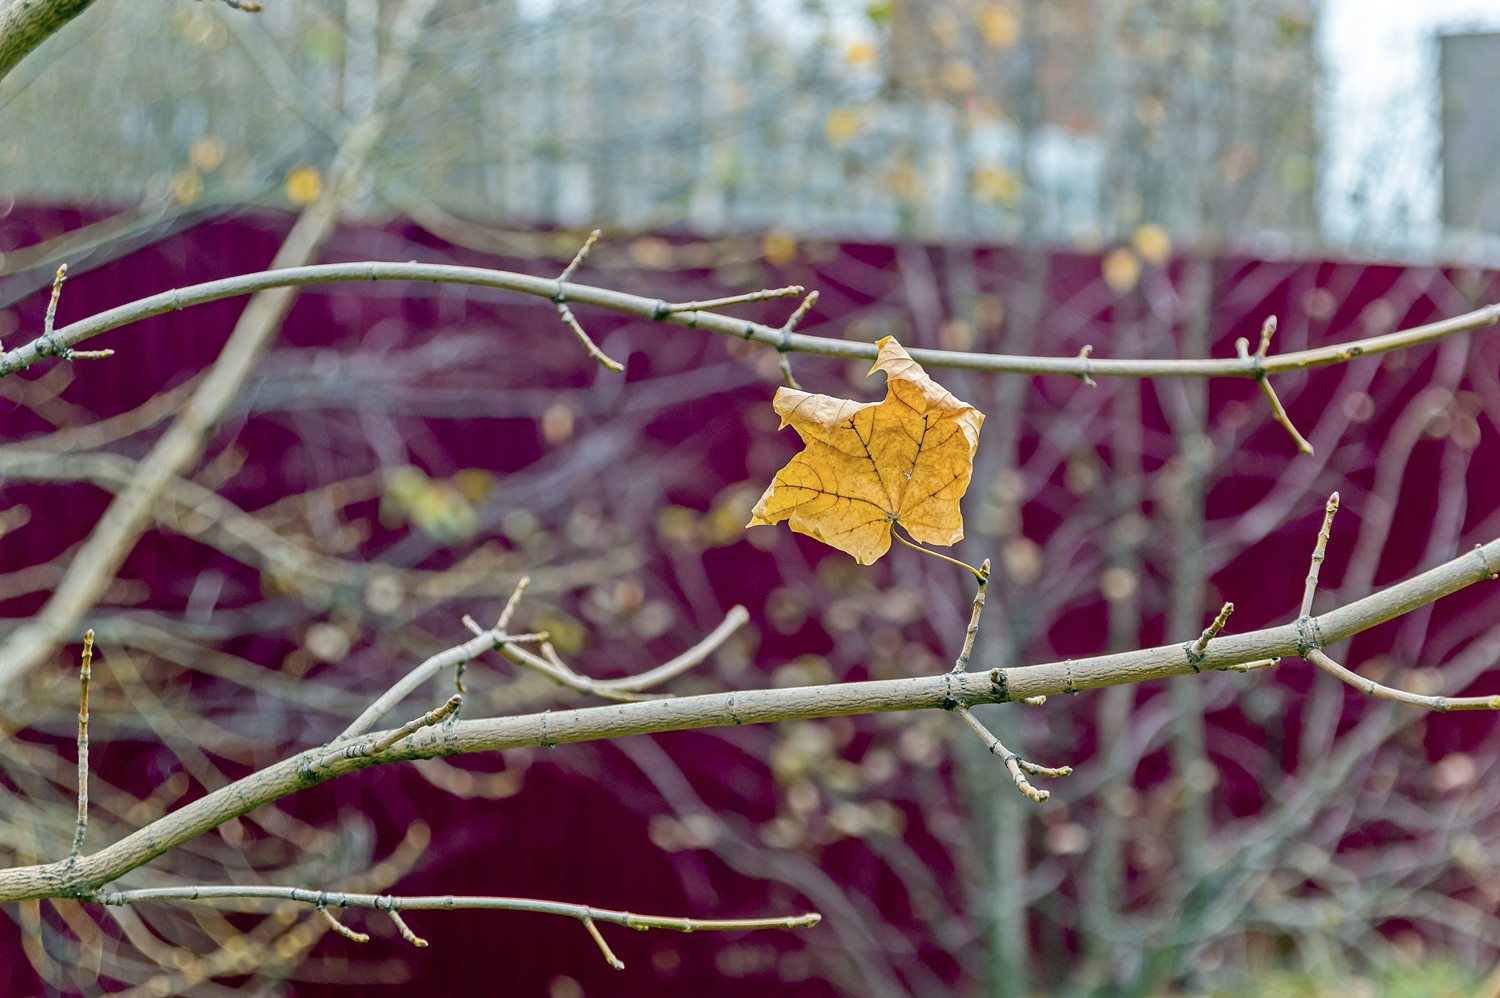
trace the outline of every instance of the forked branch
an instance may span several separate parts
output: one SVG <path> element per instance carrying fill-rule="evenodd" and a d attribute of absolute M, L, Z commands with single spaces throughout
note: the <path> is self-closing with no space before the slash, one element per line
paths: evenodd
<path fill-rule="evenodd" d="M 382 751 L 338 752 L 336 744 L 311 748 L 202 797 L 93 854 L 35 866 L 0 870 L 0 903 L 31 898 L 89 895 L 126 873 L 233 818 L 312 785 L 372 765 L 526 746 L 558 745 L 669 731 L 907 710 L 969 708 L 977 704 L 1013 702 L 1048 694 L 1080 691 L 1211 670 L 1263 667 L 1271 658 L 1310 655 L 1306 634 L 1318 635 L 1318 649 L 1424 606 L 1476 582 L 1495 578 L 1500 559 L 1499 538 L 1431 570 L 1319 616 L 1252 632 L 1218 635 L 1206 642 L 1200 659 L 1192 661 L 1181 643 L 1061 662 L 901 679 L 738 691 L 496 718 L 453 721 L 415 731 Z M 390 733 L 369 735 L 377 744 Z"/>
<path fill-rule="evenodd" d="M 688 933 L 703 931 L 741 931 L 810 928 L 822 921 L 818 913 L 769 918 L 731 919 L 700 919 L 677 916 L 646 915 L 579 904 L 526 898 L 449 895 L 408 897 L 352 893 L 269 886 L 197 886 L 99 892 L 88 899 L 111 907 L 156 902 L 208 902 L 252 899 L 296 902 L 315 906 L 340 934 L 356 942 L 367 942 L 370 936 L 347 929 L 331 915 L 329 908 L 366 908 L 388 913 L 407 940 L 423 947 L 427 942 L 414 935 L 397 914 L 401 911 L 478 909 L 516 911 L 574 918 L 584 925 L 612 967 L 624 969 L 598 931 L 598 923 L 617 925 L 640 931 L 656 929 Z"/>
<path fill-rule="evenodd" d="M 1336 661 L 1322 649 L 1334 639 L 1325 635 L 1317 619 L 1310 615 L 1334 520 L 1339 508 L 1339 492 L 1333 492 L 1327 502 L 1324 517 L 1315 545 L 1305 583 L 1300 613 L 1296 623 L 1303 646 L 1299 651 L 1302 657 L 1341 681 L 1371 696 L 1441 712 L 1460 710 L 1500 710 L 1500 695 L 1457 697 L 1421 694 L 1390 687 L 1361 676 Z M 1478 556 L 1487 578 L 1494 579 L 1497 575 L 1490 562 L 1487 546 L 1476 546 L 1473 553 Z"/>
<path fill-rule="evenodd" d="M 623 373 L 624 366 L 604 353 L 583 328 L 567 303 L 568 299 L 565 286 L 601 236 L 601 230 L 594 229 L 568 265 L 557 279 L 557 290 L 552 298 L 562 322 L 569 328 L 584 347 L 589 356 L 607 369 L 615 373 Z"/>

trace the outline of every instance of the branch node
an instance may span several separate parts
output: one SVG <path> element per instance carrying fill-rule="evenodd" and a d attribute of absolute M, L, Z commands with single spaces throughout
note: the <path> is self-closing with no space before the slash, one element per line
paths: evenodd
<path fill-rule="evenodd" d="M 801 391 L 800 383 L 795 378 L 791 369 L 789 356 L 786 352 L 782 352 L 779 357 L 779 369 L 783 379 L 787 387 Z"/>
<path fill-rule="evenodd" d="M 1320 644 L 1313 635 L 1313 618 L 1306 616 L 1300 616 L 1294 622 L 1298 638 L 1297 648 L 1299 657 L 1307 658 L 1310 653 L 1320 648 Z"/>
<path fill-rule="evenodd" d="M 820 296 L 819 292 L 815 290 L 806 295 L 804 300 L 781 327 L 782 341 L 778 347 L 779 351 L 785 352 L 791 349 L 791 335 L 818 301 Z M 802 290 L 798 287 L 798 293 Z"/>
<path fill-rule="evenodd" d="M 1474 550 L 1484 567 L 1487 578 L 1493 580 L 1500 576 L 1490 562 L 1483 549 L 1483 545 L 1476 544 Z"/>
<path fill-rule="evenodd" d="M 551 300 L 554 304 L 563 323 L 569 328 L 584 347 L 588 355 L 613 373 L 622 373 L 625 367 L 604 353 L 583 328 L 567 304 L 566 285 L 601 235 L 601 230 L 595 228 L 557 280 L 557 289 Z"/>
<path fill-rule="evenodd" d="M 1078 376 L 1084 385 L 1089 388 L 1097 388 L 1097 383 L 1091 376 L 1091 369 L 1090 358 L 1093 348 L 1093 344 L 1086 344 L 1080 350 L 1077 356 L 1082 366 Z"/>
<path fill-rule="evenodd" d="M 1248 340 L 1242 337 L 1235 340 L 1236 355 L 1249 363 L 1251 375 L 1258 384 L 1271 406 L 1273 417 L 1293 438 L 1300 453 L 1311 455 L 1314 451 L 1313 446 L 1295 427 L 1269 380 L 1264 364 L 1269 346 L 1277 327 L 1277 318 L 1272 314 L 1263 323 L 1259 345 L 1255 354 L 1250 354 Z"/>
<path fill-rule="evenodd" d="M 67 264 L 63 263 L 58 268 L 55 275 L 48 304 L 45 311 L 43 331 L 37 342 L 38 356 L 57 356 L 66 360 L 72 360 L 75 352 L 57 342 L 55 335 L 55 317 L 63 284 L 66 279 L 68 270 Z"/>
<path fill-rule="evenodd" d="M 800 390 L 800 386 L 793 375 L 788 354 L 793 348 L 793 332 L 820 297 L 816 290 L 809 293 L 780 329 L 780 340 L 776 347 L 780 354 L 779 366 L 784 380 L 788 387 Z"/>
<path fill-rule="evenodd" d="M 951 670 L 943 676 L 945 694 L 939 705 L 944 711 L 951 711 L 961 706 L 961 702 L 952 695 L 953 676 L 956 674 L 954 670 Z"/>

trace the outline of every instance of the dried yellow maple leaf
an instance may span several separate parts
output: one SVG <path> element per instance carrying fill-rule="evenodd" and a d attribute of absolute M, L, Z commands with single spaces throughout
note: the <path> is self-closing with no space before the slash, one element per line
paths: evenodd
<path fill-rule="evenodd" d="M 870 373 L 883 370 L 888 375 L 887 396 L 879 403 L 863 403 L 786 388 L 778 389 L 773 404 L 784 426 L 793 426 L 806 446 L 781 470 L 755 506 L 749 526 L 775 524 L 787 519 L 791 528 L 848 553 L 862 564 L 872 564 L 890 548 L 893 529 L 899 524 L 915 541 L 951 546 L 964 536 L 959 502 L 969 485 L 983 414 L 934 382 L 894 339 L 888 336 L 878 341 L 879 355 Z"/>

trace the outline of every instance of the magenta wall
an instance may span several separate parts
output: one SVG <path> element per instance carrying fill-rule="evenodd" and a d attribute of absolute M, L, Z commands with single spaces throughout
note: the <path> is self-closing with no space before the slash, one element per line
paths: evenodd
<path fill-rule="evenodd" d="M 794 448 L 770 416 L 775 357 L 706 335 L 593 312 L 579 315 L 605 350 L 628 363 L 622 380 L 590 364 L 547 304 L 473 288 L 334 285 L 302 293 L 268 362 L 210 450 L 242 449 L 245 465 L 221 490 L 244 510 L 391 463 L 412 462 L 437 478 L 480 467 L 499 477 L 479 538 L 514 547 L 504 517 L 528 509 L 558 542 L 537 567 L 629 545 L 642 598 L 669 608 L 669 625 L 643 638 L 607 578 L 539 601 L 595 626 L 576 667 L 605 676 L 690 644 L 736 602 L 750 607 L 757 637 L 733 656 L 727 675 L 691 678 L 687 689 L 761 685 L 786 661 L 811 654 L 832 679 L 919 673 L 950 660 L 967 599 L 960 581 L 901 552 L 856 576 L 845 558 L 783 531 L 681 545 L 660 531 L 663 505 L 710 511 L 728 487 L 759 488 Z M 658 912 L 729 916 L 805 910 L 821 901 L 757 874 L 777 868 L 789 884 L 817 869 L 845 888 L 859 918 L 881 930 L 866 942 L 887 988 L 971 990 L 985 961 L 969 898 L 974 873 L 953 859 L 954 821 L 968 809 L 946 754 L 913 764 L 851 796 L 887 801 L 903 815 L 902 850 L 933 878 L 930 898 L 889 849 L 828 830 L 781 854 L 763 841 L 785 802 L 765 761 L 787 733 L 749 731 L 659 737 L 687 788 L 744 840 L 719 850 L 661 851 L 648 831 L 666 809 L 649 750 L 606 744 L 531 752 L 523 790 L 506 800 L 456 800 L 399 766 L 364 772 L 288 799 L 286 810 L 319 824 L 362 813 L 381 856 L 418 817 L 434 826 L 435 844 L 397 891 L 537 896 Z M 1278 381 L 1293 418 L 1320 450 L 1300 459 L 1248 381 L 1209 386 L 1208 603 L 1235 600 L 1234 631 L 1281 621 L 1292 615 L 1324 495 L 1337 487 L 1345 504 L 1323 579 L 1337 593 L 1360 521 L 1392 503 L 1374 583 L 1387 584 L 1494 535 L 1500 503 L 1500 341 L 1481 331 L 1448 342 Z M 867 339 L 895 331 L 906 345 L 1012 349 L 1067 356 L 1089 342 L 1097 356 L 1178 355 L 1191 290 L 1185 261 L 1153 270 L 1123 299 L 1102 283 L 1098 257 L 1059 252 L 1040 264 L 1013 251 L 808 243 L 781 269 L 764 266 L 756 238 L 703 242 L 606 242 L 579 280 L 676 300 L 798 282 L 823 293 L 803 331 Z M 574 923 L 503 912 L 412 916 L 433 947 L 415 953 L 376 919 L 368 947 L 325 938 L 318 956 L 357 959 L 414 992 L 544 993 L 558 973 L 575 977 L 589 994 L 829 994 L 855 985 L 820 979 L 823 957 L 854 945 L 828 929 L 737 937 L 609 932 L 628 972 L 610 972 Z M 1029 661 L 1104 650 L 1107 612 L 1098 587 L 1112 496 L 1119 387 L 933 372 L 992 415 L 980 448 L 1014 445 L 1020 462 L 1021 532 L 1045 568 L 1008 592 L 1036 600 Z M 1457 313 L 1500 295 L 1497 274 L 1345 262 L 1222 258 L 1211 262 L 1212 354 L 1224 357 L 1271 312 L 1282 316 L 1278 351 L 1336 342 Z M 200 618 L 228 651 L 277 669 L 320 616 L 289 599 L 264 603 L 260 574 L 188 539 L 152 531 L 129 557 L 121 576 L 142 584 L 128 613 Z M 1261 812 L 1283 788 L 1275 771 L 1295 772 L 1310 669 L 1297 662 L 1207 695 L 1215 814 L 1225 830 Z M 264 267 L 288 223 L 282 216 L 226 215 L 160 238 L 112 262 L 81 253 L 62 299 L 61 323 L 160 290 Z M 116 348 L 113 360 L 76 366 L 49 413 L 58 420 L 122 413 L 211 363 L 242 305 L 233 299 L 150 320 L 88 344 Z M 247 715 L 232 693 L 206 688 L 205 715 L 280 752 L 324 741 L 411 660 L 394 651 L 395 627 L 366 613 L 349 659 L 311 674 L 349 693 L 348 710 L 312 711 L 267 699 Z M 79 540 L 106 500 L 98 489 L 0 482 L 0 507 L 29 506 L 31 523 L 0 539 L 0 570 L 45 563 Z M 1475 639 L 1477 618 L 1493 617 L 1493 594 L 1480 588 L 1443 601 L 1416 628 L 1388 625 L 1353 643 L 1351 668 L 1380 655 L 1434 664 Z M 416 259 L 548 272 L 553 266 L 451 248 L 399 223 L 342 230 L 325 259 Z M 1102 764 L 1091 697 L 1080 697 L 1019 721 L 1029 756 L 1088 769 Z M 1143 642 L 1182 638 L 1164 626 L 1173 537 L 1160 477 L 1143 485 L 1149 531 L 1140 583 Z M 1065 782 L 1035 827 L 1033 876 L 1057 876 L 1059 899 L 1076 890 L 1077 856 L 1048 851 L 1048 830 L 1063 822 L 1093 828 L 1099 788 Z M 370 500 L 347 511 L 371 529 L 356 556 L 439 569 L 460 556 L 406 528 L 382 528 Z M 177 764 L 148 739 L 124 735 L 96 746 L 98 771 L 138 789 L 166 778 Z M 1433 761 L 1488 746 L 1492 720 L 1472 714 L 1427 720 L 1409 751 Z M 6 278 L 0 338 L 14 346 L 40 327 L 47 276 Z M 1144 469 L 1170 472 L 1178 450 L 1162 407 L 1178 384 L 1144 388 Z M 19 208 L 0 220 L 0 253 L 78 225 L 79 212 Z M 903 736 L 888 720 L 840 724 L 836 757 L 858 766 Z M 987 518 L 979 477 L 966 505 L 972 557 L 1031 551 Z M 804 388 L 870 398 L 878 389 L 842 363 L 794 358 Z M 1169 778 L 1167 750 L 1147 737 L 1127 769 L 1144 801 Z M 1077 929 L 1043 905 L 1032 931 L 1039 954 L 1074 952 Z M 15 923 L 2 923 L 6 993 L 32 993 L 39 985 L 19 953 Z M 15 442 L 53 429 L 36 411 L 6 401 L 3 438 Z M 456 613 L 494 614 L 494 600 L 419 617 L 419 626 L 457 642 Z M 573 433 L 549 443 L 539 417 L 559 402 L 572 411 Z M 1136 696 L 1140 718 L 1161 718 L 1166 686 L 1148 683 Z M 1432 387 L 1455 389 L 1424 423 L 1413 414 Z M 1350 850 L 1383 842 L 1378 824 L 1351 829 Z M 357 993 L 364 987 L 298 983 L 296 995 Z M 35 611 L 42 593 L 0 606 L 9 619 Z M 790 309 L 775 302 L 740 313 L 775 323 Z M 1367 706 L 1351 695 L 1336 717 L 1344 730 Z M 881 593 L 913 593 L 918 614 Z M 46 363 L 22 378 L 68 377 Z"/>

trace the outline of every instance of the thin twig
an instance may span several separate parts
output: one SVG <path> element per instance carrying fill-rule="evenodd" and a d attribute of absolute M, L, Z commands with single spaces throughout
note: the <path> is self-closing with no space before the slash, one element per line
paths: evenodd
<path fill-rule="evenodd" d="M 419 730 L 439 723 L 458 712 L 462 708 L 463 700 L 462 695 L 454 694 L 445 703 L 423 715 L 408 722 L 400 728 L 375 743 L 370 750 L 373 754 L 382 752 Z"/>
<path fill-rule="evenodd" d="M 45 312 L 44 321 L 43 338 L 50 338 L 54 330 L 55 317 L 63 284 L 66 279 L 68 270 L 67 264 L 63 263 L 57 268 L 48 305 Z"/>
<path fill-rule="evenodd" d="M 806 290 L 800 284 L 781 288 L 761 290 L 743 294 L 708 300 L 677 303 L 665 303 L 658 309 L 658 313 L 663 316 L 675 313 L 715 310 L 745 304 L 800 295 Z"/>
<path fill-rule="evenodd" d="M 1306 652 L 1305 658 L 1342 681 L 1371 696 L 1441 712 L 1464 710 L 1500 710 L 1500 695 L 1460 697 L 1428 696 L 1405 691 L 1386 686 L 1361 676 L 1335 661 L 1320 649 L 1314 648 Z"/>
<path fill-rule="evenodd" d="M 784 352 L 779 355 L 779 367 L 783 380 L 787 387 L 798 390 L 802 390 L 800 384 L 796 379 L 792 371 L 788 354 Z"/>
<path fill-rule="evenodd" d="M 644 699 L 640 691 L 667 681 L 701 663 L 750 618 L 744 606 L 734 606 L 718 626 L 695 645 L 669 661 L 637 675 L 608 680 L 598 680 L 579 674 L 560 659 L 551 644 L 543 641 L 540 656 L 515 646 L 510 640 L 496 641 L 496 649 L 514 664 L 530 669 L 575 692 L 628 702 Z M 464 623 L 476 634 L 480 633 L 470 617 Z"/>
<path fill-rule="evenodd" d="M 1214 667 L 1219 671 L 1246 672 L 1254 671 L 1265 668 L 1273 667 L 1279 663 L 1280 657 L 1275 657 L 1242 663 L 1228 663 Z"/>
<path fill-rule="evenodd" d="M 1265 366 L 1271 341 L 1277 328 L 1277 317 L 1271 314 L 1263 323 L 1258 348 L 1252 358 L 1248 351 L 1248 341 L 1242 337 L 1236 341 L 1236 351 L 1239 358 L 1252 364 L 1254 377 L 1271 406 L 1274 420 L 1292 436 L 1300 452 L 1307 455 L 1314 454 L 1314 449 L 1293 423 L 1268 378 Z"/>
<path fill-rule="evenodd" d="M 584 347 L 589 356 L 613 373 L 623 373 L 624 366 L 604 353 L 581 326 L 567 303 L 568 297 L 564 286 L 574 274 L 601 235 L 601 230 L 595 229 L 590 234 L 583 245 L 555 282 L 557 287 L 551 298 L 563 323 L 569 328 Z"/>
<path fill-rule="evenodd" d="M 461 709 L 464 699 L 461 694 L 454 694 L 440 706 L 406 723 L 396 730 L 387 733 L 381 738 L 367 745 L 350 745 L 334 750 L 313 763 L 311 768 L 317 770 L 338 760 L 380 754 L 421 729 L 435 725 L 455 714 Z"/>
<path fill-rule="evenodd" d="M 428 679 L 445 668 L 469 661 L 495 647 L 496 642 L 505 639 L 506 634 L 488 631 L 479 633 L 471 640 L 431 656 L 391 686 L 368 707 L 335 740 L 353 737 L 366 731 Z"/>
<path fill-rule="evenodd" d="M 1271 405 L 1273 418 L 1279 424 L 1290 434 L 1302 454 L 1309 455 L 1314 454 L 1314 447 L 1300 432 L 1291 420 L 1289 415 L 1267 377 L 1261 376 L 1256 381 Z"/>
<path fill-rule="evenodd" d="M 569 282 L 579 267 L 586 258 L 602 234 L 602 230 L 596 228 L 592 230 L 581 247 L 561 273 L 557 279 L 559 283 Z"/>
<path fill-rule="evenodd" d="M 598 929 L 592 917 L 586 916 L 581 921 L 599 948 L 607 963 L 616 970 L 625 970 L 625 965 L 614 953 Z"/>
<path fill-rule="evenodd" d="M 820 299 L 820 293 L 816 290 L 809 293 L 780 328 L 788 333 L 792 333 L 797 329 L 801 322 Z M 799 294 L 801 289 L 797 288 Z"/>
<path fill-rule="evenodd" d="M 891 535 L 898 541 L 908 547 L 963 568 L 971 573 L 980 581 L 986 581 L 986 574 L 981 570 L 958 559 L 931 550 L 902 536 L 894 528 Z"/>
<path fill-rule="evenodd" d="M 113 356 L 113 349 L 80 351 L 58 344 L 55 337 L 55 318 L 63 285 L 68 273 L 68 267 L 65 263 L 60 265 L 55 275 L 48 304 L 45 310 L 43 332 L 36 342 L 41 345 L 44 352 L 68 361 L 83 359 L 99 359 Z"/>
<path fill-rule="evenodd" d="M 399 931 L 403 939 L 415 947 L 424 948 L 430 945 L 426 939 L 416 935 L 410 928 L 395 908 L 385 908 L 386 912 Z"/>
<path fill-rule="evenodd" d="M 566 688 L 585 695 L 595 695 L 619 702 L 636 702 L 652 698 L 643 694 L 622 690 L 613 690 L 602 688 L 599 682 L 576 672 L 562 661 L 548 642 L 543 642 L 540 647 L 543 654 L 538 655 L 518 646 L 507 643 L 499 643 L 494 647 L 501 655 L 514 664 L 535 672 Z"/>
<path fill-rule="evenodd" d="M 518 581 L 512 594 L 507 601 L 497 621 L 494 630 L 502 632 L 506 630 L 524 594 L 530 583 L 530 576 L 522 576 Z"/>
<path fill-rule="evenodd" d="M 959 715 L 983 741 L 990 752 L 1002 758 L 1018 790 L 1025 796 L 1037 803 L 1044 803 L 1050 798 L 1050 791 L 1038 789 L 1025 778 L 1027 774 L 1049 777 L 1063 777 L 1072 774 L 1072 767 L 1044 767 L 1020 758 L 1017 754 L 1011 751 L 975 717 L 969 708 L 962 706 L 955 709 Z"/>
<path fill-rule="evenodd" d="M 975 596 L 972 604 L 971 615 L 965 635 L 965 639 L 960 653 L 951 671 L 955 673 L 961 673 L 967 670 L 979 628 L 979 622 L 985 603 L 987 586 L 991 569 L 991 562 L 987 557 L 980 566 Z"/>
<path fill-rule="evenodd" d="M 1218 635 L 1225 625 L 1235 608 L 1233 602 L 1225 602 L 1215 619 L 1200 635 L 1196 641 L 1189 647 L 1189 657 L 1196 659 L 1201 658 L 1206 652 L 1209 642 Z"/>
<path fill-rule="evenodd" d="M 84 636 L 80 674 L 80 692 L 77 739 L 77 770 L 78 782 L 76 823 L 70 855 L 70 860 L 76 860 L 81 853 L 87 829 L 89 804 L 88 799 L 89 771 L 89 706 L 92 656 L 95 635 L 93 629 L 89 629 Z"/>
<path fill-rule="evenodd" d="M 1299 617 L 1310 617 L 1322 565 L 1325 559 L 1326 548 L 1331 536 L 1331 527 L 1339 508 L 1340 496 L 1336 490 L 1330 496 L 1325 506 L 1325 516 L 1315 544 L 1300 606 Z"/>
<path fill-rule="evenodd" d="M 745 607 L 737 605 L 731 608 L 717 627 L 692 647 L 669 661 L 640 674 L 612 680 L 595 681 L 595 687 L 618 691 L 637 691 L 658 685 L 698 665 L 727 641 L 729 637 L 749 620 L 749 614 Z"/>
<path fill-rule="evenodd" d="M 341 922 L 329 911 L 325 905 L 318 905 L 316 909 L 334 931 L 345 938 L 358 943 L 367 943 L 370 938 L 368 934 L 350 929 Z"/>

